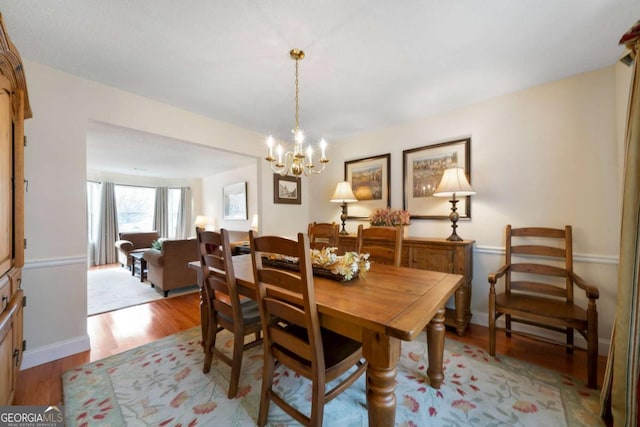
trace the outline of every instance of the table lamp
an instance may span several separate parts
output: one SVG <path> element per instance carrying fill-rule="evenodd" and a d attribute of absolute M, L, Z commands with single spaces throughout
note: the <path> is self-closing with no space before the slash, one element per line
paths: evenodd
<path fill-rule="evenodd" d="M 467 179 L 463 168 L 457 167 L 445 169 L 441 180 L 433 195 L 437 197 L 451 197 L 450 202 L 452 206 L 449 217 L 452 223 L 452 234 L 446 239 L 450 241 L 462 241 L 463 239 L 458 236 L 456 232 L 457 224 L 456 224 L 459 218 L 456 205 L 458 201 L 455 196 L 468 196 L 476 194 L 470 185 Z"/>
<path fill-rule="evenodd" d="M 254 214 L 252 218 L 252 222 L 250 228 L 256 233 L 258 233 L 259 225 L 259 219 L 258 214 Z"/>
<path fill-rule="evenodd" d="M 195 228 L 196 226 L 196 231 L 204 231 L 207 226 L 207 225 L 211 224 L 210 218 L 208 216 L 202 215 L 198 215 L 195 220 L 194 222 Z"/>
<path fill-rule="evenodd" d="M 335 191 L 330 201 L 336 203 L 341 203 L 341 209 L 342 209 L 340 218 L 342 223 L 342 228 L 339 233 L 343 235 L 349 234 L 348 233 L 345 228 L 345 224 L 347 216 L 347 203 L 352 203 L 358 201 L 353 192 L 350 184 L 348 181 L 344 181 L 337 184 Z"/>

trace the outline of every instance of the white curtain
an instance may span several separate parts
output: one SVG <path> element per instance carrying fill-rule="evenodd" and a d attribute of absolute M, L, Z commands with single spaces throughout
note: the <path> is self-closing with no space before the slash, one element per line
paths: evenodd
<path fill-rule="evenodd" d="M 187 238 L 189 234 L 189 230 L 187 228 L 189 225 L 188 220 L 191 216 L 191 193 L 189 187 L 181 187 L 179 207 L 178 208 L 175 233 L 176 239 L 183 239 Z"/>
<path fill-rule="evenodd" d="M 98 224 L 98 232 L 95 249 L 95 264 L 97 265 L 117 263 L 117 257 L 115 243 L 118 238 L 118 229 L 117 212 L 115 198 L 115 187 L 113 183 L 109 182 L 103 182 L 101 190 L 100 207 L 100 212 Z"/>
<path fill-rule="evenodd" d="M 156 190 L 155 204 L 154 221 L 154 229 L 158 232 L 158 236 L 166 238 L 169 236 L 168 231 L 168 225 L 169 221 L 168 214 L 168 187 L 157 187 Z"/>
<path fill-rule="evenodd" d="M 640 50 L 640 20 L 635 26 L 624 35 L 621 41 L 628 47 L 634 58 L 627 120 L 622 219 L 618 275 L 617 302 L 613 332 L 601 397 L 602 415 L 613 418 L 613 426 L 639 426 L 638 412 L 640 404 L 640 218 L 640 71 L 638 54 Z"/>

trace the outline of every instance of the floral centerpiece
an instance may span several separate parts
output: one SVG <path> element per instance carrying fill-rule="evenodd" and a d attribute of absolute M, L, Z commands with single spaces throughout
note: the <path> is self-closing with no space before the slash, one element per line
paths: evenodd
<path fill-rule="evenodd" d="M 377 208 L 372 211 L 370 218 L 370 224 L 373 226 L 387 226 L 410 225 L 410 213 L 405 210 L 385 208 L 387 209 Z"/>
<path fill-rule="evenodd" d="M 336 247 L 328 247 L 321 249 L 311 249 L 311 259 L 313 267 L 319 267 L 328 270 L 333 274 L 341 277 L 343 281 L 348 281 L 360 275 L 362 278 L 366 277 L 366 271 L 370 269 L 369 254 L 359 254 L 356 252 L 346 252 L 341 256 L 335 255 Z"/>
<path fill-rule="evenodd" d="M 335 280 L 342 281 L 349 281 L 359 276 L 364 278 L 370 267 L 369 254 L 359 254 L 355 252 L 347 252 L 343 255 L 336 255 L 335 252 L 338 248 L 332 247 L 321 249 L 311 249 L 310 256 L 314 275 L 325 277 Z M 263 257 L 263 264 L 299 271 L 299 258 L 273 254 Z"/>

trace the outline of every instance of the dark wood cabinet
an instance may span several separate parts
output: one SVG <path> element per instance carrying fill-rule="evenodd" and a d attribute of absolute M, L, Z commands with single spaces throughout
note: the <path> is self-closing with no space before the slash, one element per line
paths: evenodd
<path fill-rule="evenodd" d="M 24 299 L 21 287 L 22 270 L 24 259 L 24 119 L 31 117 L 25 82 L 23 66 L 18 52 L 8 36 L 1 13 L 0 16 L 0 250 L 0 405 L 12 405 L 16 382 L 24 348 L 23 333 L 23 313 Z"/>
<path fill-rule="evenodd" d="M 470 308 L 472 289 L 473 267 L 473 240 L 464 240 L 459 242 L 449 241 L 443 238 L 419 238 L 412 237 L 403 240 L 402 260 L 401 265 L 407 267 L 464 275 L 464 282 L 456 292 L 454 299 L 455 309 L 446 308 L 445 324 L 455 328 L 458 334 L 462 335 L 469 324 L 472 314 Z M 339 251 L 354 251 L 356 244 L 356 235 L 340 235 Z"/>

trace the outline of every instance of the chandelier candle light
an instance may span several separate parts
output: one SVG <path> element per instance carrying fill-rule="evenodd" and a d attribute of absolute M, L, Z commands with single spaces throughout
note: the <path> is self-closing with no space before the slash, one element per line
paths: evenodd
<path fill-rule="evenodd" d="M 301 175 L 309 176 L 312 174 L 320 174 L 325 170 L 326 164 L 330 161 L 326 157 L 326 153 L 327 143 L 323 138 L 320 142 L 321 155 L 319 161 L 322 166 L 320 170 L 314 170 L 313 155 L 313 148 L 308 144 L 305 155 L 303 148 L 304 134 L 299 125 L 299 61 L 305 57 L 305 53 L 301 50 L 297 49 L 292 49 L 289 54 L 291 58 L 295 60 L 295 127 L 292 131 L 294 138 L 294 150 L 285 152 L 282 145 L 278 145 L 275 149 L 277 156 L 274 156 L 274 140 L 272 136 L 267 138 L 268 154 L 265 160 L 269 162 L 273 171 L 283 176 L 291 174 L 297 177 Z"/>
<path fill-rule="evenodd" d="M 467 179 L 463 168 L 457 167 L 445 169 L 441 180 L 433 195 L 437 197 L 451 197 L 450 201 L 451 205 L 451 212 L 449 216 L 452 223 L 452 234 L 446 239 L 450 241 L 462 241 L 463 239 L 457 235 L 456 230 L 459 217 L 456 205 L 458 201 L 455 196 L 468 196 L 476 194 L 470 185 Z"/>

